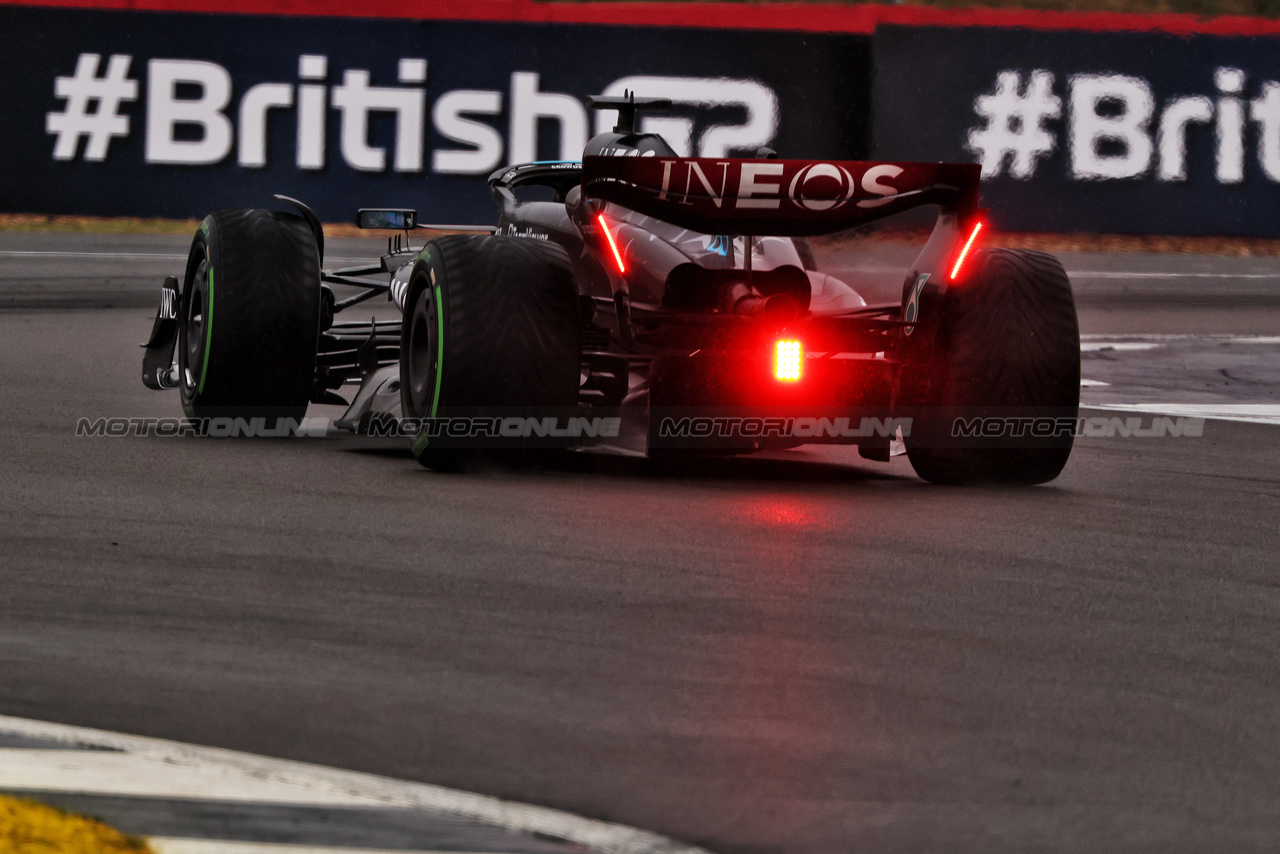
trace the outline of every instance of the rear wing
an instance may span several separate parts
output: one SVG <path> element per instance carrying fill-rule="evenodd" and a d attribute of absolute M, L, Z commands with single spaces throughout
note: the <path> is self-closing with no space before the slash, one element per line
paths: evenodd
<path fill-rule="evenodd" d="M 672 224 L 705 234 L 815 236 L 866 224 L 919 206 L 936 205 L 956 216 L 962 226 L 978 214 L 980 168 L 978 164 L 757 159 L 590 156 L 583 160 L 581 189 L 584 197 L 607 201 Z"/>

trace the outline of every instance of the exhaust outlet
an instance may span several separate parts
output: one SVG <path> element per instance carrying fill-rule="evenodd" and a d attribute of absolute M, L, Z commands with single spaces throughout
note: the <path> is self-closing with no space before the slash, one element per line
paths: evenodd
<path fill-rule="evenodd" d="M 725 289 L 724 307 L 727 313 L 756 317 L 777 325 L 785 325 L 795 320 L 800 310 L 799 305 L 794 298 L 786 294 L 774 294 L 766 297 L 743 282 L 736 282 Z"/>

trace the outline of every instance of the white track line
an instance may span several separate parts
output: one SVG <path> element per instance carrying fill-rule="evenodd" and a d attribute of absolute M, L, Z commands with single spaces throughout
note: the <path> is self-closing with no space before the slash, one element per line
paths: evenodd
<path fill-rule="evenodd" d="M 1190 272 L 1161 272 L 1082 270 L 1066 270 L 1069 276 L 1084 278 L 1125 280 L 1132 279 L 1212 279 L 1280 280 L 1280 272 L 1268 273 Z M 75 257 L 98 258 L 149 258 L 186 259 L 185 254 L 56 250 L 0 250 L 0 257 Z M 886 273 L 903 272 L 900 267 L 870 266 L 857 269 L 867 273 Z M 340 260 L 360 260 L 344 258 Z"/>
<path fill-rule="evenodd" d="M 1119 334 L 1084 334 L 1080 336 L 1082 342 L 1150 342 L 1173 343 L 1199 342 L 1212 343 L 1254 344 L 1280 344 L 1280 336 L 1243 335 L 1235 334 L 1146 334 L 1136 333 L 1130 334 L 1123 333 Z"/>
<path fill-rule="evenodd" d="M 67 251 L 45 250 L 34 251 L 14 250 L 0 250 L 0 257 L 39 257 L 62 258 L 70 257 L 87 258 L 148 259 L 183 260 L 187 258 L 187 254 L 132 252 Z"/>
<path fill-rule="evenodd" d="M 195 839 L 164 837 L 147 837 L 150 847 L 159 854 L 392 854 L 384 849 L 311 846 L 279 843 L 263 843 L 236 841 Z M 461 852 L 430 851 L 402 851 L 398 849 L 393 854 L 461 854 Z M 484 854 L 484 852 L 466 852 L 466 854 Z"/>
<path fill-rule="evenodd" d="M 1128 351 L 1143 351 L 1159 349 L 1165 346 L 1161 343 L 1151 342 L 1118 342 L 1110 341 L 1082 342 L 1080 348 L 1082 352 L 1087 352 L 1105 350 Z"/>
<path fill-rule="evenodd" d="M 2 748 L 0 752 L 0 789 L 69 792 L 146 797 L 198 798 L 207 800 L 324 806 L 406 806 L 402 804 L 387 804 L 383 799 L 320 787 L 303 785 L 255 776 L 243 769 L 193 758 L 182 762 L 163 761 L 151 756 L 122 752 Z"/>
<path fill-rule="evenodd" d="M 25 258 L 78 258 L 111 259 L 173 260 L 184 261 L 188 258 L 187 254 L 135 252 L 75 251 L 45 250 L 0 250 L 0 257 Z M 335 264 L 344 266 L 376 262 L 380 256 L 374 251 L 368 256 L 357 258 L 341 256 L 325 257 L 326 264 Z"/>
<path fill-rule="evenodd" d="M 1240 404 L 1225 404 L 1203 403 L 1198 404 L 1160 403 L 1095 404 L 1082 404 L 1082 408 L 1103 410 L 1137 412 L 1241 422 L 1280 425 L 1280 404 L 1264 404 L 1260 403 Z"/>
<path fill-rule="evenodd" d="M 1280 271 L 1269 273 L 1190 272 L 1156 271 L 1147 272 L 1137 271 L 1083 270 L 1066 269 L 1068 276 L 1072 278 L 1093 279 L 1135 280 L 1148 279 L 1156 280 L 1173 279 L 1244 279 L 1273 280 L 1280 281 Z M 837 262 L 826 265 L 846 270 L 870 274 L 888 274 L 905 272 L 906 266 L 893 266 L 879 265 L 863 266 L 844 264 Z"/>
<path fill-rule="evenodd" d="M 1280 280 L 1280 273 L 1230 273 L 1152 272 L 1108 271 L 1086 270 L 1066 270 L 1070 277 L 1101 279 L 1241 279 Z"/>
<path fill-rule="evenodd" d="M 555 810 L 442 787 L 303 763 L 169 741 L 5 716 L 0 716 L 0 732 L 115 749 L 147 761 L 153 770 L 168 765 L 196 772 L 204 784 L 255 779 L 274 793 L 279 785 L 291 788 L 296 797 L 358 798 L 363 805 L 373 802 L 385 807 L 420 808 L 472 819 L 526 833 L 540 833 L 568 840 L 607 854 L 708 854 L 705 850 L 643 830 L 582 817 Z M 80 752 L 52 751 L 59 754 L 46 762 L 64 764 L 93 761 L 80 759 Z M 116 792 L 123 785 L 145 786 L 146 780 L 126 783 L 103 780 L 99 785 Z M 21 748 L 5 749 L 0 768 L 6 768 L 10 755 Z M 209 789 L 201 788 L 199 796 L 210 797 Z M 86 792 L 99 791 L 81 786 L 74 791 Z"/>

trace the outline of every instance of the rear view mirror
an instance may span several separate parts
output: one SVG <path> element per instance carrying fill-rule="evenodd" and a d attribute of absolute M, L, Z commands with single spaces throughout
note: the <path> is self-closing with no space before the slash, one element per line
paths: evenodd
<path fill-rule="evenodd" d="M 415 210 L 405 209 L 359 209 L 357 213 L 356 222 L 359 228 L 368 229 L 413 230 L 417 224 L 417 215 Z"/>

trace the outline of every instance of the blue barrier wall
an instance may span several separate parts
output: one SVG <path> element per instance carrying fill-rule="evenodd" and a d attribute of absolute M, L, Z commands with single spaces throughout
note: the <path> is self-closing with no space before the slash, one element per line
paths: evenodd
<path fill-rule="evenodd" d="M 904 159 L 977 161 L 984 164 L 983 203 L 991 208 L 992 224 L 1007 230 L 1280 237 L 1280 38 L 1143 33 L 887 26 L 874 33 L 876 155 Z"/>
<path fill-rule="evenodd" d="M 0 211 L 198 218 L 211 209 L 265 204 L 276 191 L 305 200 L 327 221 L 347 221 L 360 206 L 416 206 L 426 221 L 491 222 L 496 211 L 485 186 L 486 175 L 505 164 L 534 159 L 577 159 L 598 121 L 584 107 L 589 95 L 628 89 L 676 100 L 674 110 L 645 120 L 689 154 L 750 156 L 762 144 L 794 157 L 859 158 L 868 154 L 870 108 L 869 37 L 851 34 L 545 24 L 248 16 L 0 7 L 0 112 L 6 127 L 0 138 Z"/>
<path fill-rule="evenodd" d="M 988 20 L 1006 13 L 921 11 L 921 7 L 837 7 L 857 32 L 803 32 L 789 18 L 774 29 L 708 28 L 724 11 L 691 3 L 701 27 L 309 17 L 61 9 L 0 5 L 0 211 L 186 217 L 216 208 L 264 204 L 275 191 L 307 200 L 328 221 L 345 221 L 358 206 L 416 206 L 427 221 L 490 222 L 494 211 L 484 180 L 495 168 L 527 159 L 576 159 L 583 141 L 609 121 L 586 112 L 586 96 L 632 89 L 677 101 L 674 110 L 645 119 L 683 152 L 708 156 L 752 154 L 759 144 L 801 158 L 979 161 L 984 164 L 984 201 L 999 229 L 1280 237 L 1280 33 L 1248 18 L 1191 22 L 1169 16 L 1149 19 L 1152 27 L 1203 26 L 1218 33 L 1108 30 L 1118 16 L 1059 16 L 1010 12 L 1010 27 L 874 25 L 869 9 L 886 19 Z"/>

